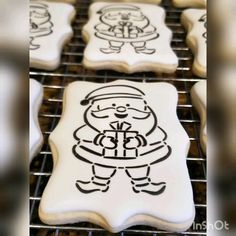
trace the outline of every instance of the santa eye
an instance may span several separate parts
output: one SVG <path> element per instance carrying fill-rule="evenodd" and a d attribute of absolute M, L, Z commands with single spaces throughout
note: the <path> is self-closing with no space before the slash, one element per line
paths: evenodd
<path fill-rule="evenodd" d="M 127 107 L 130 107 L 130 104 L 126 104 Z"/>
<path fill-rule="evenodd" d="M 113 103 L 112 106 L 115 107 L 117 105 Z"/>
<path fill-rule="evenodd" d="M 100 110 L 100 105 L 99 106 L 98 104 L 97 109 Z"/>

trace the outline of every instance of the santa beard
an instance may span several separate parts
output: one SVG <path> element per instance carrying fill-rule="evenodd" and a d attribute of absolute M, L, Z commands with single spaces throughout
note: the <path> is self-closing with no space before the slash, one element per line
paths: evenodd
<path fill-rule="evenodd" d="M 117 122 L 117 128 L 115 129 L 118 129 L 118 124 L 119 126 L 123 123 L 127 125 L 123 125 L 122 124 L 123 130 L 136 131 L 145 136 L 148 133 L 157 125 L 157 121 L 154 113 L 148 107 L 147 111 L 143 111 L 133 108 L 128 108 L 126 112 L 120 113 L 116 111 L 114 107 L 110 107 L 100 110 L 94 110 L 90 108 L 85 114 L 85 121 L 88 125 L 101 133 L 102 133 L 106 130 L 114 130 L 114 125 L 111 126 L 111 123 Z M 120 116 L 124 116 L 121 119 Z"/>

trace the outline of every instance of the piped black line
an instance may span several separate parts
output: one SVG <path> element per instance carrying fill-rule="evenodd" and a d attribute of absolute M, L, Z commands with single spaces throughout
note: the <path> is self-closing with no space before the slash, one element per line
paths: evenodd
<path fill-rule="evenodd" d="M 99 182 L 93 181 L 91 182 L 99 186 L 106 186 L 108 184 L 97 183 Z"/>
<path fill-rule="evenodd" d="M 169 145 L 167 146 L 168 150 L 168 153 L 163 157 L 155 161 L 150 164 L 151 165 L 158 163 L 165 160 L 166 159 L 171 155 L 172 151 L 171 147 Z"/>
<path fill-rule="evenodd" d="M 102 156 L 103 155 L 99 153 L 87 148 L 87 147 L 81 145 L 80 148 L 90 153 L 98 156 Z"/>
<path fill-rule="evenodd" d="M 143 156 L 156 151 L 162 148 L 163 146 L 164 148 L 164 145 L 160 145 L 162 146 L 159 146 L 156 148 L 141 154 L 139 155 L 142 156 Z"/>
<path fill-rule="evenodd" d="M 89 161 L 78 154 L 77 153 L 75 149 L 76 149 L 77 145 L 74 145 L 72 149 L 72 151 L 75 157 L 81 160 L 82 161 L 87 162 L 85 163 L 93 164 L 91 163 L 93 162 Z"/>
<path fill-rule="evenodd" d="M 100 191 L 100 189 L 86 190 L 82 189 L 79 185 L 80 184 L 76 183 L 76 187 L 77 187 L 79 191 L 85 194 L 87 194 L 95 192 Z"/>
<path fill-rule="evenodd" d="M 80 141 L 80 137 L 79 139 L 76 134 L 77 134 L 78 131 L 86 126 L 87 125 L 84 125 L 76 129 L 73 133 L 73 135 L 74 139 Z"/>
<path fill-rule="evenodd" d="M 134 89 L 143 95 L 145 95 L 144 92 L 139 89 L 136 88 L 132 86 L 126 85 L 107 85 L 109 86 L 104 86 L 99 88 L 92 91 L 88 94 L 87 95 L 85 98 L 87 99 L 92 93 L 105 88 L 118 87 L 126 87 Z"/>
<path fill-rule="evenodd" d="M 162 141 L 157 141 L 159 142 L 155 142 L 148 145 L 152 146 L 162 143 Z"/>
<path fill-rule="evenodd" d="M 159 195 L 165 191 L 166 187 L 167 186 L 163 186 L 159 191 L 153 192 L 155 191 L 141 190 L 141 192 L 147 193 L 151 195 Z"/>
<path fill-rule="evenodd" d="M 148 106 L 149 109 L 153 115 L 154 119 L 154 124 L 150 131 L 147 133 L 146 132 L 146 136 L 148 136 L 156 129 L 157 125 L 157 118 L 155 112 Z"/>
<path fill-rule="evenodd" d="M 146 183 L 142 184 L 135 184 L 135 187 L 144 187 L 150 185 L 150 183 Z"/>

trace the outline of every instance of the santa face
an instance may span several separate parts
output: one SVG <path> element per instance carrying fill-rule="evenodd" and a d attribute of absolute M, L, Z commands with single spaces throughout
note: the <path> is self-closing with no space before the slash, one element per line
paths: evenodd
<path fill-rule="evenodd" d="M 150 131 L 156 123 L 156 119 L 155 115 L 143 99 L 131 98 L 109 98 L 111 99 L 106 99 L 93 102 L 91 106 L 87 109 L 86 114 L 86 119 L 89 126 L 99 129 L 100 132 L 104 132 L 104 130 L 110 130 L 111 128 L 110 124 L 113 122 L 117 122 L 120 124 L 124 122 L 129 123 L 131 126 L 130 131 L 137 131 L 144 135 Z"/>
<path fill-rule="evenodd" d="M 143 15 L 141 11 L 135 10 L 137 11 L 131 10 L 126 9 L 128 10 L 123 9 L 123 10 L 112 11 L 108 11 L 108 12 L 103 14 L 100 19 L 101 21 L 102 22 L 110 26 L 115 26 L 122 25 L 120 26 L 127 25 L 137 26 L 140 28 L 146 28 L 144 27 L 148 26 L 149 22 L 146 16 Z"/>
<path fill-rule="evenodd" d="M 40 35 L 44 32 L 50 30 L 50 28 L 52 25 L 50 21 L 50 15 L 47 9 L 45 8 L 37 8 L 31 7 L 30 16 L 30 31 L 31 37 L 33 33 L 33 36 Z"/>

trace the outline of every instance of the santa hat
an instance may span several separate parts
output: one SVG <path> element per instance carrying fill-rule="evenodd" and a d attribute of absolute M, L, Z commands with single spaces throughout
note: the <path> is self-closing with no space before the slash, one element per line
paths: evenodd
<path fill-rule="evenodd" d="M 40 2 L 31 2 L 30 4 L 30 8 L 37 9 L 43 9 L 44 10 L 48 8 L 48 6 L 47 5 Z"/>
<path fill-rule="evenodd" d="M 138 7 L 133 5 L 125 4 L 113 4 L 108 6 L 107 6 L 103 8 L 96 13 L 100 14 L 104 14 L 108 12 L 115 11 L 129 10 L 130 11 L 138 11 L 141 9 Z"/>
<path fill-rule="evenodd" d="M 110 85 L 106 86 L 105 86 L 92 91 L 81 101 L 81 105 L 87 105 L 91 102 L 101 100 L 107 99 L 124 98 L 139 99 L 143 99 L 143 97 L 145 94 L 140 90 L 134 87 L 127 85 Z"/>

